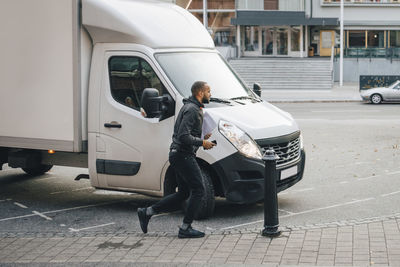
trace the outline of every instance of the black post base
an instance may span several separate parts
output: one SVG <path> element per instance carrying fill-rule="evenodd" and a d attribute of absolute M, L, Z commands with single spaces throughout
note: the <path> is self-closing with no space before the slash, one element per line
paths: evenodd
<path fill-rule="evenodd" d="M 278 227 L 265 227 L 262 231 L 262 236 L 272 237 L 271 238 L 277 237 L 281 235 L 281 231 L 278 230 Z"/>

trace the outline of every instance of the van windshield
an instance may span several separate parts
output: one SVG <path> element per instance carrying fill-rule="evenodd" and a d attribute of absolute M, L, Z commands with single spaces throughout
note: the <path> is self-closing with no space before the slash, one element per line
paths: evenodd
<path fill-rule="evenodd" d="M 219 98 L 228 99 L 246 96 L 253 96 L 252 92 L 244 85 L 232 71 L 219 54 L 215 53 L 199 52 L 180 52 L 178 53 L 160 53 L 155 55 L 159 63 L 171 81 L 182 96 L 187 97 L 191 96 L 191 86 L 196 81 L 205 81 L 210 85 L 212 97 Z"/>

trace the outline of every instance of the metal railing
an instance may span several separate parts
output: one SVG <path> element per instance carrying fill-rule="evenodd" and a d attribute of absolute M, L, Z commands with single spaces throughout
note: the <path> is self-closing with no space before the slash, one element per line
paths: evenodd
<path fill-rule="evenodd" d="M 368 58 L 372 61 L 372 58 L 385 58 L 392 61 L 394 59 L 400 59 L 400 47 L 393 47 L 389 48 L 345 48 L 343 52 L 345 58 Z M 339 49 L 335 47 L 335 60 L 336 58 L 337 60 L 339 52 L 338 54 Z"/>

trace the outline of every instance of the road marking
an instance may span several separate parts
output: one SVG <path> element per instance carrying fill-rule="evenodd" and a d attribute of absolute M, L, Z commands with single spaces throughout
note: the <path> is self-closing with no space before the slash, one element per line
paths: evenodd
<path fill-rule="evenodd" d="M 356 200 L 339 204 L 337 204 L 325 207 L 308 210 L 296 213 L 288 214 L 289 215 L 280 216 L 280 218 L 285 218 L 300 215 L 314 212 L 328 209 L 335 208 L 339 207 L 353 204 L 363 202 L 369 201 L 374 199 L 376 198 L 368 198 L 366 199 Z M 240 227 L 263 222 L 265 220 L 257 220 L 259 221 L 255 221 L 247 223 L 236 225 L 222 228 L 219 230 L 227 230 Z"/>
<path fill-rule="evenodd" d="M 300 192 L 311 191 L 315 189 L 313 188 L 303 188 L 305 189 L 292 190 L 295 192 Z"/>
<path fill-rule="evenodd" d="M 375 198 L 371 197 L 373 198 L 369 198 L 358 200 L 354 200 L 352 201 L 339 204 L 337 204 L 325 207 L 308 210 L 300 212 L 287 215 L 281 216 L 281 218 L 291 217 L 292 216 L 305 214 L 317 211 L 319 211 L 334 208 L 344 206 L 367 201 L 374 200 Z"/>
<path fill-rule="evenodd" d="M 394 192 L 380 195 L 383 197 L 386 197 L 392 195 L 400 193 L 400 191 L 398 191 Z"/>
<path fill-rule="evenodd" d="M 341 113 L 356 112 L 360 113 L 363 112 L 361 113 L 370 112 L 382 112 L 378 110 L 313 110 L 309 112 L 318 113 Z"/>
<path fill-rule="evenodd" d="M 49 193 L 52 195 L 55 194 L 68 193 L 78 191 L 88 190 L 89 189 L 93 189 L 93 187 L 84 187 L 86 188 L 82 188 L 66 191 L 61 191 Z"/>
<path fill-rule="evenodd" d="M 109 205 L 119 203 L 127 202 L 128 200 L 124 201 L 119 201 L 107 202 L 99 204 L 95 204 L 83 206 L 69 208 L 51 211 L 43 212 L 40 214 L 45 214 L 62 212 L 67 211 L 81 209 L 93 207 Z M 18 216 L 0 219 L 0 222 L 5 221 L 16 219 L 25 218 L 27 217 L 38 216 L 38 214 L 28 214 L 26 215 Z"/>
<path fill-rule="evenodd" d="M 400 171 L 395 171 L 397 172 L 390 172 L 385 175 L 390 175 L 399 174 L 400 172 Z"/>
<path fill-rule="evenodd" d="M 20 203 L 16 202 L 14 202 L 14 204 L 22 208 L 27 209 L 28 207 Z"/>
<path fill-rule="evenodd" d="M 340 184 L 346 184 L 350 182 L 348 181 L 344 181 L 340 182 Z"/>
<path fill-rule="evenodd" d="M 44 215 L 44 214 L 41 213 L 36 211 L 33 211 L 33 213 L 47 220 L 51 220 L 50 221 L 53 219 L 49 217 Z"/>
<path fill-rule="evenodd" d="M 42 178 L 36 179 L 33 181 L 39 181 L 51 179 L 59 179 L 59 177 L 55 176 L 57 177 L 52 177 Z"/>
<path fill-rule="evenodd" d="M 281 211 L 289 214 L 293 214 L 293 212 L 287 211 L 282 209 L 278 209 L 278 211 Z"/>
<path fill-rule="evenodd" d="M 90 229 L 96 228 L 103 227 L 111 225 L 112 225 L 116 224 L 113 222 L 111 223 L 105 224 L 89 227 L 79 229 L 69 228 L 70 232 L 77 232 Z"/>
<path fill-rule="evenodd" d="M 366 180 L 373 178 L 379 177 L 382 175 L 375 175 L 366 177 L 362 178 L 358 178 L 357 180 L 359 181 Z"/>

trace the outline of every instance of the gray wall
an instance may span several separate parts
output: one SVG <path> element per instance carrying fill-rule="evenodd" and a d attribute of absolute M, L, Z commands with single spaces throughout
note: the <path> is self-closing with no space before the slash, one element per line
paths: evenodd
<path fill-rule="evenodd" d="M 343 78 L 344 82 L 359 82 L 359 75 L 400 75 L 400 60 L 393 60 L 391 63 L 390 60 L 384 59 L 372 59 L 371 61 L 368 59 L 358 59 L 348 58 L 344 58 Z M 334 81 L 339 81 L 339 60 L 334 63 Z"/>
<path fill-rule="evenodd" d="M 385 24 L 394 25 L 392 24 L 400 25 L 400 4 L 345 4 L 344 9 L 344 15 L 345 25 L 352 24 L 356 24 L 353 22 L 361 22 L 361 25 L 381 25 L 385 26 Z M 340 18 L 340 4 L 322 4 L 323 0 L 313 0 L 313 17 L 333 17 Z"/>

